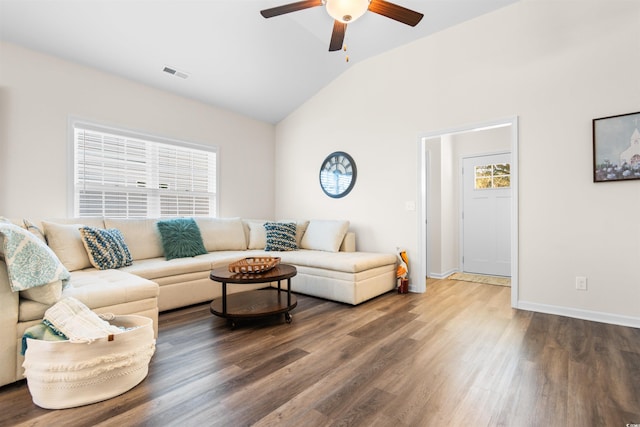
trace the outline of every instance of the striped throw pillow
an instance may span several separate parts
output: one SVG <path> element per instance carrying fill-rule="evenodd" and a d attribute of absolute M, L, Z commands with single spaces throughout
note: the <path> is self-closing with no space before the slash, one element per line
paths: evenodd
<path fill-rule="evenodd" d="M 297 250 L 298 248 L 296 241 L 296 229 L 297 227 L 295 223 L 266 222 L 264 226 L 266 230 L 266 242 L 265 251 L 286 251 Z"/>
<path fill-rule="evenodd" d="M 85 226 L 79 229 L 82 240 L 92 265 L 96 268 L 101 270 L 121 268 L 132 264 L 132 257 L 126 244 L 122 233 L 117 229 L 103 229 Z"/>

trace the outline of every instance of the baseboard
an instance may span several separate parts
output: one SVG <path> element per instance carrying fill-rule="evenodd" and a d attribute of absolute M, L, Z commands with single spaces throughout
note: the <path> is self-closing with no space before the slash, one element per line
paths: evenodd
<path fill-rule="evenodd" d="M 428 274 L 428 278 L 439 279 L 443 279 L 448 277 L 453 274 L 460 271 L 456 270 L 458 269 L 453 269 L 449 271 L 444 273 L 430 273 Z"/>
<path fill-rule="evenodd" d="M 523 310 L 563 316 L 592 321 L 631 327 L 640 328 L 640 318 L 636 317 L 612 314 L 608 313 L 557 306 L 523 301 L 519 301 L 517 308 Z"/>

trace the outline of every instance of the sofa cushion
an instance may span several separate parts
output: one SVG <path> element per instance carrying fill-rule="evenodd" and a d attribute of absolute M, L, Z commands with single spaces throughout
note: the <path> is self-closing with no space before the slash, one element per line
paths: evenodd
<path fill-rule="evenodd" d="M 158 230 L 156 226 L 157 219 L 122 219 L 104 218 L 104 228 L 116 228 L 121 232 L 127 245 L 133 259 L 135 260 L 160 257 L 164 255 L 161 238 Z"/>
<path fill-rule="evenodd" d="M 208 260 L 200 258 L 207 255 L 201 255 L 201 256 L 189 258 L 178 258 L 171 260 L 167 260 L 163 257 L 136 261 L 130 266 L 121 270 L 150 280 L 154 280 L 158 278 L 169 277 L 196 272 L 209 271 L 211 268 L 211 264 Z"/>
<path fill-rule="evenodd" d="M 85 224 L 62 224 L 45 221 L 43 221 L 43 226 L 49 247 L 53 250 L 64 266 L 70 271 L 80 270 L 92 266 L 82 240 L 79 229 Z"/>
<path fill-rule="evenodd" d="M 263 256 L 268 255 L 263 251 L 217 251 L 211 252 L 191 258 L 181 258 L 168 261 L 163 257 L 141 260 L 137 260 L 130 266 L 126 267 L 120 270 L 151 280 L 157 281 L 165 278 L 169 280 L 177 276 L 195 273 L 206 273 L 204 277 L 208 277 L 209 272 L 214 268 L 225 266 L 232 262 L 248 257 Z"/>
<path fill-rule="evenodd" d="M 358 273 L 375 268 L 385 266 L 395 266 L 397 259 L 395 254 L 362 252 L 335 252 L 308 250 L 300 250 L 296 251 L 284 252 L 280 254 L 281 262 L 291 264 L 302 267 L 308 267 L 326 270 L 327 274 L 332 271 L 336 271 L 348 273 Z"/>
<path fill-rule="evenodd" d="M 193 218 L 176 218 L 165 220 L 158 220 L 157 226 L 160 233 L 166 260 L 180 258 L 192 257 L 207 253 L 198 226 Z"/>
<path fill-rule="evenodd" d="M 75 297 L 92 309 L 103 307 L 115 306 L 157 297 L 159 293 L 159 287 L 156 283 L 138 276 L 119 270 L 112 269 L 108 270 L 97 270 L 92 267 L 85 270 L 79 270 L 72 272 L 69 286 L 65 287 L 62 293 L 62 297 Z M 27 300 L 20 300 L 19 321 L 26 321 L 42 319 L 46 310 L 50 305 L 35 302 Z"/>
<path fill-rule="evenodd" d="M 132 264 L 132 258 L 127 246 L 121 233 L 118 229 L 101 229 L 93 227 L 81 227 L 80 232 L 85 247 L 91 263 L 96 268 L 102 270 L 120 268 Z"/>
<path fill-rule="evenodd" d="M 300 248 L 333 252 L 338 252 L 341 244 L 348 230 L 349 225 L 349 221 L 343 220 L 311 220 L 302 238 L 301 244 Z"/>
<path fill-rule="evenodd" d="M 264 227 L 265 221 L 248 221 L 249 231 L 249 240 L 248 249 L 264 249 L 266 245 L 266 230 Z"/>
<path fill-rule="evenodd" d="M 195 220 L 199 228 L 205 248 L 208 252 L 224 250 L 247 250 L 247 245 L 245 237 L 243 224 L 240 218 L 211 218 L 197 217 Z"/>
<path fill-rule="evenodd" d="M 284 223 L 286 222 L 267 222 L 263 225 L 266 231 L 266 240 L 265 251 L 284 251 L 297 250 L 298 248 L 296 241 L 296 224 L 292 222 Z"/>

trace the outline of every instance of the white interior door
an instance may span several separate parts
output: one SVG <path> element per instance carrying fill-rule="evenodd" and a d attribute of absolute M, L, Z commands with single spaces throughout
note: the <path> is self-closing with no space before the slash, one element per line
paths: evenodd
<path fill-rule="evenodd" d="M 510 243 L 511 166 L 510 153 L 463 158 L 462 195 L 462 268 L 464 272 L 490 275 L 511 276 Z"/>

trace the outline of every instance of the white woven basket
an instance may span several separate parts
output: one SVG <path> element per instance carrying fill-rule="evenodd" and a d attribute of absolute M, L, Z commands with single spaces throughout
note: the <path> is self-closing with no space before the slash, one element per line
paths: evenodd
<path fill-rule="evenodd" d="M 152 319 L 136 315 L 121 315 L 114 318 L 110 323 L 131 329 L 107 338 L 101 338 L 89 343 L 78 343 L 67 341 L 50 341 L 27 339 L 27 349 L 23 365 L 29 391 L 35 404 L 45 409 L 64 409 L 93 403 L 108 399 L 124 393 L 138 384 L 147 376 L 149 362 L 155 350 L 155 343 Z"/>

